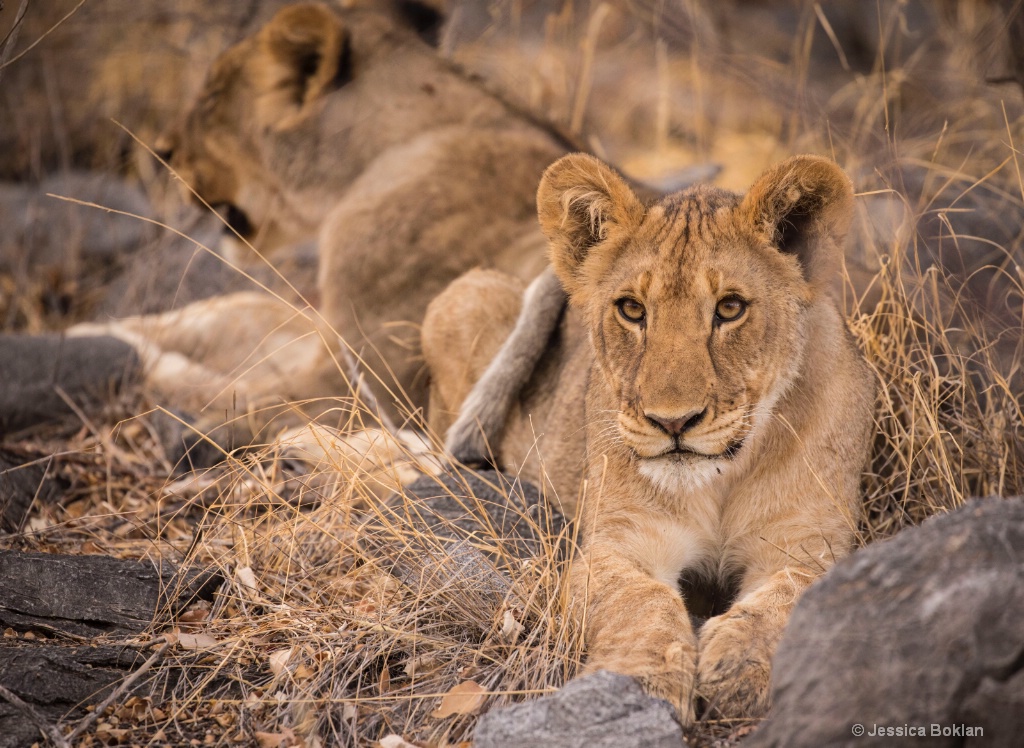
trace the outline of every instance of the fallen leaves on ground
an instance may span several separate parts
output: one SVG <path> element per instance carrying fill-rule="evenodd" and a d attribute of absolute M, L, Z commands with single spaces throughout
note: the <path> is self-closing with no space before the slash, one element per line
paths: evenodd
<path fill-rule="evenodd" d="M 488 693 L 486 689 L 474 681 L 468 680 L 462 682 L 451 689 L 443 696 L 440 705 L 431 713 L 432 717 L 439 719 L 458 714 L 470 714 L 476 711 L 484 702 Z"/>

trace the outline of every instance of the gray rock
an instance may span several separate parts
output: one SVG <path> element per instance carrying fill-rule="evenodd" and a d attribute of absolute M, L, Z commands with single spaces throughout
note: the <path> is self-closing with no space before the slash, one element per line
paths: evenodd
<path fill-rule="evenodd" d="M 0 435 L 44 423 L 70 421 L 79 422 L 79 418 L 69 400 L 78 408 L 89 410 L 89 406 L 106 400 L 126 384 L 137 381 L 141 374 L 138 356 L 130 345 L 111 336 L 68 338 L 52 334 L 33 336 L 0 335 Z"/>
<path fill-rule="evenodd" d="M 870 735 L 880 727 L 925 729 L 925 737 L 913 736 L 916 746 L 1020 746 L 1024 728 L 1024 503 L 1020 499 L 978 501 L 853 554 L 808 590 L 794 611 L 774 661 L 773 713 L 749 742 L 749 748 L 890 745 L 895 738 Z M 984 736 L 974 741 L 964 728 L 982 728 Z M 865 737 L 854 736 L 855 724 L 864 727 Z M 940 735 L 932 735 L 932 725 L 939 725 Z M 943 736 L 942 728 L 959 731 Z"/>
<path fill-rule="evenodd" d="M 541 552 L 542 546 L 539 530 L 544 534 L 558 534 L 566 524 L 562 515 L 546 503 L 536 487 L 515 477 L 492 470 L 462 470 L 442 474 L 436 477 L 424 476 L 404 490 L 418 521 L 426 525 L 435 533 L 458 540 L 475 536 L 487 538 L 500 537 L 511 552 L 522 558 Z"/>
<path fill-rule="evenodd" d="M 466 620 L 477 622 L 484 633 L 506 605 L 517 604 L 513 573 L 521 560 L 546 552 L 544 537 L 558 534 L 565 526 L 565 519 L 545 502 L 536 487 L 494 470 L 473 471 L 462 469 L 420 479 L 403 490 L 403 496 L 378 507 L 377 512 L 363 527 L 363 542 L 391 573 L 419 594 L 440 603 L 439 608 L 460 611 Z"/>
<path fill-rule="evenodd" d="M 63 266 L 78 263 L 99 263 L 110 262 L 139 248 L 157 235 L 156 226 L 122 213 L 148 217 L 152 212 L 149 202 L 140 188 L 116 177 L 80 171 L 68 171 L 49 177 L 37 186 L 13 183 L 0 183 L 0 223 L 4 228 L 0 241 L 0 269 L 7 271 L 25 270 L 39 266 Z M 58 198 L 51 194 L 109 208 L 112 212 Z"/>
<path fill-rule="evenodd" d="M 685 745 L 682 730 L 667 702 L 646 695 L 635 680 L 627 676 L 602 671 L 571 682 L 554 694 L 505 708 L 490 711 L 480 718 L 473 740 L 474 748 L 547 748 L 554 746 L 565 748 L 676 748 Z"/>
<path fill-rule="evenodd" d="M 55 476 L 55 469 L 60 463 L 60 457 L 28 450 L 12 445 L 0 445 L 0 533 L 17 533 L 22 530 L 33 505 L 50 503 L 62 497 L 69 487 L 68 481 L 62 477 Z"/>
<path fill-rule="evenodd" d="M 211 600 L 222 579 L 217 572 L 197 569 L 180 570 L 170 565 L 160 568 L 150 562 L 120 559 L 99 555 L 70 555 L 0 550 L 0 628 L 12 627 L 19 630 L 33 630 L 87 637 L 109 634 L 120 635 L 137 633 L 149 627 L 155 618 L 178 612 L 197 600 Z"/>
<path fill-rule="evenodd" d="M 149 654 L 121 646 L 63 646 L 57 642 L 30 642 L 14 639 L 1 639 L 0 644 L 0 684 L 31 705 L 52 724 L 77 720 L 83 715 L 86 704 L 97 704 L 133 669 L 141 665 Z M 40 730 L 20 709 L 0 700 L 0 748 L 29 748 L 33 745 L 43 745 Z M 143 679 L 128 692 L 146 694 L 153 687 Z"/>

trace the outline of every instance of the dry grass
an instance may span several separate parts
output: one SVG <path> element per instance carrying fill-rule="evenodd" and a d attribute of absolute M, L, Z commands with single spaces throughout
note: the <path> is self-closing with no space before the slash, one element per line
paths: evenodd
<path fill-rule="evenodd" d="M 381 434 L 376 451 L 388 459 L 360 461 L 338 446 L 315 468 L 336 478 L 330 482 L 310 480 L 311 472 L 295 469 L 298 453 L 263 452 L 235 459 L 197 479 L 166 483 L 150 450 L 160 447 L 139 440 L 147 431 L 142 418 L 123 423 L 112 440 L 81 434 L 62 447 L 95 457 L 92 462 L 78 458 L 60 469 L 91 489 L 70 495 L 64 506 L 42 508 L 16 545 L 40 549 L 168 559 L 220 569 L 226 581 L 212 607 L 200 605 L 176 622 L 161 616 L 154 637 L 172 631 L 178 634 L 157 681 L 182 674 L 158 708 L 166 718 L 161 724 L 145 709 L 116 729 L 135 729 L 126 742 L 136 742 L 160 728 L 173 744 L 195 735 L 194 716 L 207 717 L 219 744 L 260 739 L 257 733 L 295 736 L 294 742 L 367 745 L 391 732 L 434 745 L 468 740 L 474 716 L 431 717 L 442 695 L 459 683 L 471 680 L 487 690 L 487 706 L 518 700 L 556 688 L 572 675 L 580 658 L 579 639 L 562 612 L 563 537 L 552 533 L 548 516 L 523 513 L 539 538 L 537 554 L 524 559 L 512 541 L 486 529 L 490 520 L 464 542 L 485 555 L 453 556 L 453 542 L 415 521 L 425 507 L 416 498 L 387 490 L 407 479 L 410 464 L 432 473 L 438 469 L 428 453 L 417 453 Z M 455 492 L 482 519 L 485 510 Z M 198 646 L 180 634 L 202 634 Z"/>
<path fill-rule="evenodd" d="M 471 565 L 452 561 L 451 540 L 415 521 L 424 507 L 404 489 L 415 476 L 437 473 L 437 454 L 385 434 L 358 449 L 344 437 L 307 457 L 279 447 L 232 457 L 196 482 L 171 481 L 151 415 L 131 418 L 143 406 L 135 401 L 78 433 L 25 441 L 41 453 L 74 452 L 62 467 L 77 488 L 58 506 L 38 507 L 25 535 L 2 540 L 8 546 L 174 560 L 219 568 L 226 580 L 212 608 L 200 605 L 175 621 L 162 614 L 144 641 L 171 634 L 174 644 L 153 676 L 159 697 L 116 705 L 82 743 L 170 744 L 371 745 L 392 733 L 422 745 L 457 745 L 470 739 L 477 711 L 551 691 L 573 676 L 582 656 L 579 635 L 565 614 L 564 570 L 571 557 L 572 531 L 548 533 L 550 517 L 527 515 L 541 541 L 534 555 L 522 559 L 511 541 L 494 530 L 483 507 L 473 507 L 482 527 L 467 542 L 484 553 Z M 864 482 L 866 514 L 860 529 L 865 544 L 958 506 L 972 496 L 1024 494 L 1024 417 L 1021 410 L 1022 248 L 997 244 L 989 258 L 967 249 L 962 273 L 943 272 L 935 237 L 915 231 L 858 237 L 857 265 L 846 282 L 850 326 L 878 378 L 877 437 Z M 891 115 L 900 70 L 880 70 L 832 93 L 829 112 L 850 114 L 842 133 L 819 120 L 807 128 L 792 125 L 807 113 L 787 114 L 787 101 L 747 100 L 744 120 L 737 98 L 750 97 L 750 71 L 726 86 L 721 69 L 708 70 L 684 56 L 668 61 L 663 50 L 654 65 L 663 77 L 652 97 L 635 101 L 628 123 L 650 114 L 660 155 L 713 153 L 738 172 L 751 168 L 748 154 L 726 146 L 759 137 L 764 160 L 799 148 L 836 153 L 857 176 L 863 191 L 905 206 L 917 226 L 923 216 L 955 217 L 966 196 L 992 189 L 1017 210 L 1024 209 L 1013 133 L 1021 131 L 1018 115 L 1004 113 L 991 94 L 972 90 L 960 104 L 972 113 L 908 140 L 883 133 L 881 151 L 872 150 Z M 699 137 L 679 123 L 690 110 L 674 111 L 663 93 L 669 75 L 686 103 L 705 102 L 711 89 L 735 118 L 699 126 Z M 601 97 L 600 80 L 559 84 L 564 115 L 577 125 Z M 489 695 L 472 713 L 433 717 L 444 693 L 466 680 L 481 685 Z M 931 187 L 911 190 L 874 172 L 895 157 L 921 167 Z M 693 734 L 694 745 L 722 744 L 745 727 L 705 722 Z M 593 44 L 582 46 L 587 76 L 602 67 L 601 50 Z M 601 134 L 605 144 L 642 138 L 633 130 Z M 352 407 L 347 434 L 365 431 L 363 412 Z M 974 206 L 982 228 L 996 209 L 982 200 Z M 544 102 L 551 93 L 535 80 L 525 88 Z M 955 233 L 942 240 L 959 248 Z"/>
<path fill-rule="evenodd" d="M 897 256 L 883 271 L 878 281 L 882 298 L 872 311 L 854 315 L 850 323 L 876 373 L 881 391 L 876 415 L 877 435 L 865 483 L 867 518 L 863 525 L 864 542 L 887 537 L 932 515 L 954 509 L 971 497 L 1019 495 L 1024 491 L 1024 421 L 1021 410 L 1020 329 L 1005 331 L 999 339 L 957 304 L 958 290 L 934 267 L 918 277 Z M 1019 281 L 1010 277 L 1016 293 L 1020 291 Z"/>

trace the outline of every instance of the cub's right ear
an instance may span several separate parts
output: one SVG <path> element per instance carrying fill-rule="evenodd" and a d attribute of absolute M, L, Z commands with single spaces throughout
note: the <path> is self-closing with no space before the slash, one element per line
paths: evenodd
<path fill-rule="evenodd" d="M 551 165 L 543 175 L 537 194 L 538 212 L 541 228 L 551 244 L 550 254 L 553 267 L 567 293 L 578 303 L 585 290 L 604 275 L 622 247 L 626 237 L 640 225 L 646 212 L 644 206 L 619 174 L 596 158 L 585 154 L 570 154 Z"/>
<path fill-rule="evenodd" d="M 285 7 L 276 14 L 259 33 L 258 43 L 263 63 L 259 66 L 261 90 L 259 97 L 260 116 L 269 124 L 283 128 L 305 112 L 307 106 L 332 90 L 347 82 L 351 75 L 349 35 L 341 19 L 326 6 L 315 3 L 305 3 Z"/>

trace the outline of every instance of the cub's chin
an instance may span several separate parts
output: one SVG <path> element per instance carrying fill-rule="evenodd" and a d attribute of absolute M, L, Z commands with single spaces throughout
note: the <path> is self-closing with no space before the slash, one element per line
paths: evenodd
<path fill-rule="evenodd" d="M 738 441 L 727 446 L 720 454 L 707 454 L 685 449 L 672 449 L 659 455 L 648 457 L 640 457 L 637 461 L 639 472 L 661 490 L 674 493 L 687 492 L 707 488 L 716 480 L 726 475 L 733 465 L 733 459 L 740 451 L 743 441 Z"/>
<path fill-rule="evenodd" d="M 687 493 L 707 488 L 727 473 L 731 466 L 729 458 L 723 457 L 709 457 L 690 452 L 672 452 L 656 457 L 639 459 L 637 463 L 640 474 L 652 482 L 659 490 L 670 493 Z"/>

